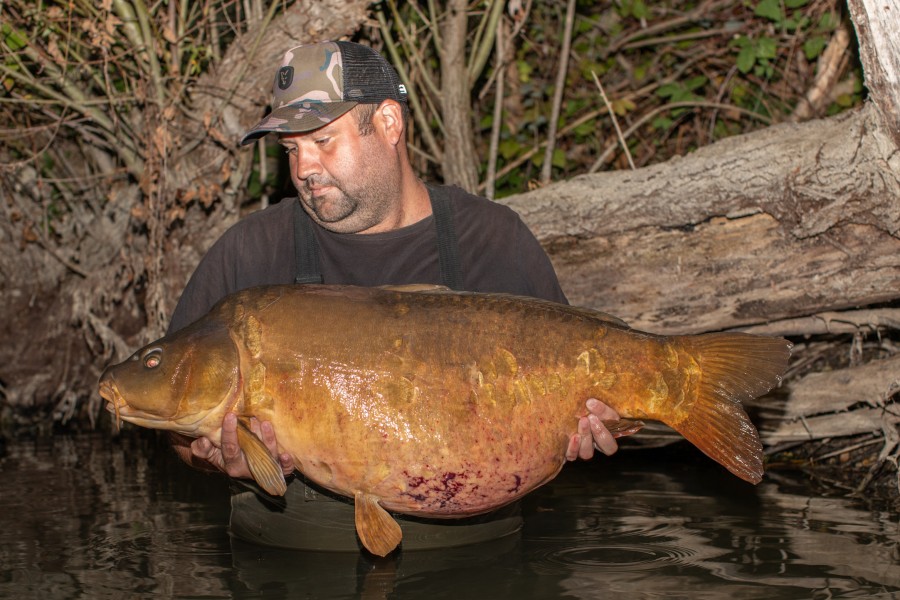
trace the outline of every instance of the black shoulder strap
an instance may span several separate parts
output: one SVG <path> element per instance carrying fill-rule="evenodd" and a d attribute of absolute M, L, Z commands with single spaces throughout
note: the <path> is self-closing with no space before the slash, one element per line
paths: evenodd
<path fill-rule="evenodd" d="M 323 279 L 319 263 L 318 246 L 313 228 L 313 224 L 311 219 L 301 206 L 298 197 L 294 203 L 293 213 L 294 233 L 294 242 L 296 265 L 295 283 L 322 283 Z"/>
<path fill-rule="evenodd" d="M 453 208 L 447 193 L 446 187 L 441 186 L 429 187 L 429 195 L 431 202 L 437 234 L 437 241 L 441 279 L 443 284 L 453 290 L 461 290 L 463 285 L 458 243 L 455 230 L 453 216 Z"/>

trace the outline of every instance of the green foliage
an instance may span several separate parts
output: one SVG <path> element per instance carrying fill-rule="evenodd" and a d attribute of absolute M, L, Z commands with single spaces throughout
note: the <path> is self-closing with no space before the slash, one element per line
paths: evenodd
<path fill-rule="evenodd" d="M 649 9 L 643 0 L 619 0 L 617 11 L 622 17 L 632 17 L 636 19 L 645 19 L 650 16 Z"/>
<path fill-rule="evenodd" d="M 756 39 L 741 35 L 732 42 L 739 50 L 736 60 L 736 66 L 741 73 L 748 73 L 752 72 L 759 77 L 771 78 L 774 72 L 772 60 L 776 58 L 778 48 L 777 43 L 774 39 L 767 37 Z"/>
<path fill-rule="evenodd" d="M 706 76 L 700 75 L 682 82 L 675 82 L 661 85 L 656 91 L 657 95 L 671 103 L 698 102 L 704 100 L 704 96 L 700 95 L 696 92 L 701 90 L 707 84 L 708 80 Z M 682 108 L 677 108 L 672 111 L 672 116 L 678 116 L 688 109 Z"/>

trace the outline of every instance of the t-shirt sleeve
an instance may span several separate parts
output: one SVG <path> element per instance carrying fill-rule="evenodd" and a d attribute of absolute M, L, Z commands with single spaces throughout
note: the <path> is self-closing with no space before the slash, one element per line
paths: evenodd
<path fill-rule="evenodd" d="M 229 230 L 214 244 L 203 258 L 189 280 L 173 312 L 167 331 L 168 335 L 181 329 L 202 317 L 220 300 L 234 290 L 233 271 L 235 262 L 236 230 Z"/>

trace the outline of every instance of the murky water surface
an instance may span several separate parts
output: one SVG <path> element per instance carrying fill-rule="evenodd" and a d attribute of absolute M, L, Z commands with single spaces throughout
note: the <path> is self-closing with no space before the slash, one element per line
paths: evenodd
<path fill-rule="evenodd" d="M 154 432 L 135 432 L 114 438 L 100 434 L 6 443 L 0 458 L 0 598 L 71 598 L 473 598 L 594 598 L 617 597 L 659 599 L 900 598 L 900 530 L 897 513 L 868 510 L 847 500 L 818 497 L 796 481 L 776 481 L 771 475 L 758 487 L 743 484 L 703 458 L 681 452 L 677 460 L 668 460 L 664 451 L 621 452 L 616 456 L 568 466 L 557 480 L 532 494 L 523 505 L 526 524 L 521 534 L 495 542 L 443 551 L 411 552 L 378 562 L 360 554 L 323 554 L 261 548 L 230 539 L 228 532 L 228 490 L 222 479 L 193 472 L 179 463 Z"/>

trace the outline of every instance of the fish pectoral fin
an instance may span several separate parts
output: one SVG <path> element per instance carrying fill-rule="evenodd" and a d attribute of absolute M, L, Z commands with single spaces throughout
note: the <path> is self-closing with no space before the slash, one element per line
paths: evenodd
<path fill-rule="evenodd" d="M 388 512 L 378 504 L 378 499 L 374 496 L 361 492 L 355 492 L 355 523 L 357 533 L 364 547 L 370 552 L 378 556 L 384 557 L 395 549 L 400 543 L 402 539 L 402 532 L 400 526 Z"/>
<path fill-rule="evenodd" d="M 623 418 L 613 421 L 604 419 L 603 424 L 613 436 L 614 438 L 618 438 L 634 434 L 641 430 L 644 426 L 644 421 Z"/>
<path fill-rule="evenodd" d="M 251 473 L 255 481 L 268 493 L 275 496 L 283 496 L 287 488 L 283 472 L 279 464 L 259 437 L 252 432 L 243 419 L 239 419 L 237 427 L 238 444 L 244 453 Z"/>

